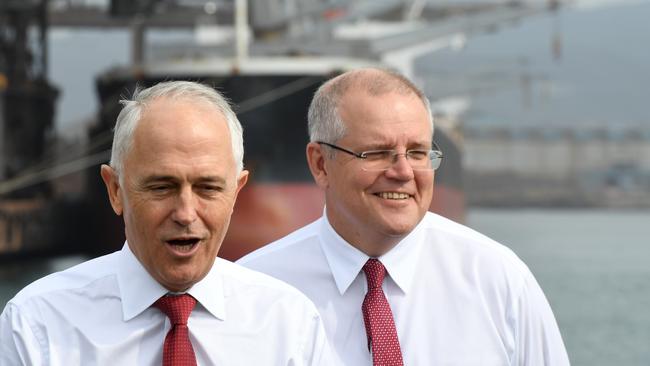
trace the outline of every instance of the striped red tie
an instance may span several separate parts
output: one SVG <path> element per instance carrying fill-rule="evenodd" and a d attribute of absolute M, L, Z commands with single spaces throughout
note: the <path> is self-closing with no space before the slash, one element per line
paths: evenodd
<path fill-rule="evenodd" d="M 193 348 L 189 338 L 189 330 L 187 324 L 189 316 L 196 304 L 196 300 L 191 296 L 186 294 L 176 296 L 172 295 L 162 297 L 154 303 L 154 306 L 161 310 L 170 319 L 171 327 L 165 338 L 163 353 L 163 366 L 196 366 L 197 364 Z"/>
<path fill-rule="evenodd" d="M 363 268 L 367 278 L 368 288 L 362 307 L 369 348 L 371 349 L 374 366 L 403 366 L 402 356 L 393 316 L 388 302 L 382 289 L 382 285 L 386 270 L 382 263 L 376 259 L 369 259 Z"/>

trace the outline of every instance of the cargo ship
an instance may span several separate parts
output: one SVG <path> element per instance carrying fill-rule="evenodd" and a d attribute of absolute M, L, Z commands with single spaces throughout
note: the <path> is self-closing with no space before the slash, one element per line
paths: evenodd
<path fill-rule="evenodd" d="M 391 67 L 413 78 L 412 61 L 419 55 L 454 43 L 469 33 L 489 30 L 492 26 L 541 10 L 513 2 L 491 5 L 433 7 L 421 1 L 324 1 L 250 0 L 197 2 L 199 7 L 172 1 L 111 1 L 108 14 L 71 9 L 68 13 L 48 14 L 47 0 L 9 1 L 0 6 L 0 16 L 14 32 L 4 32 L 0 42 L 4 51 L 0 64 L 0 261 L 75 253 L 96 256 L 118 249 L 124 241 L 123 220 L 112 213 L 98 167 L 109 160 L 113 126 L 120 109 L 119 100 L 139 86 L 145 87 L 164 80 L 195 80 L 214 86 L 232 101 L 244 128 L 245 166 L 251 173 L 248 185 L 240 193 L 220 256 L 233 260 L 318 218 L 323 212 L 324 195 L 313 182 L 305 158 L 307 108 L 317 86 L 337 73 L 363 66 Z M 47 19 L 61 26 L 131 27 L 133 45 L 132 64 L 107 70 L 97 76 L 96 88 L 100 106 L 95 123 L 88 128 L 88 140 L 84 145 L 52 149 L 52 124 L 58 90 L 47 82 Z M 438 127 L 434 137 L 446 157 L 436 175 L 434 197 L 431 210 L 458 221 L 464 221 L 465 205 L 462 183 L 462 150 L 454 132 Z M 201 27 L 202 41 L 147 45 L 147 31 L 157 27 Z M 27 45 L 28 25 L 38 28 L 41 43 Z"/>

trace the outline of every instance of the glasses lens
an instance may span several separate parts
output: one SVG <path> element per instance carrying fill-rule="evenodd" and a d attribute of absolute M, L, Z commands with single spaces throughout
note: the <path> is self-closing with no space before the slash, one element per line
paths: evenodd
<path fill-rule="evenodd" d="M 442 160 L 442 156 L 438 155 L 435 155 L 433 159 L 432 161 L 431 159 L 431 170 L 435 170 L 439 168 L 441 164 Z"/>
<path fill-rule="evenodd" d="M 409 155 L 401 154 L 397 154 L 392 151 L 372 152 L 366 154 L 367 159 L 362 160 L 362 169 L 366 171 L 384 171 L 390 169 L 397 161 L 400 155 L 404 155 L 407 156 L 407 161 L 413 170 L 424 171 L 429 171 L 437 169 L 440 165 L 442 158 L 441 152 L 435 151 L 424 151 L 424 155 L 421 151 L 414 151 L 409 152 Z"/>
<path fill-rule="evenodd" d="M 434 169 L 432 163 L 432 161 L 427 158 L 428 159 L 422 160 L 416 160 L 418 161 L 409 160 L 409 162 L 413 170 L 432 170 Z"/>

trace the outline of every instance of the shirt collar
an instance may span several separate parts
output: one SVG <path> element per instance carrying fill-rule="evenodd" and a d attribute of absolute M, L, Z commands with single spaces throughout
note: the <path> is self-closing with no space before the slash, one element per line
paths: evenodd
<path fill-rule="evenodd" d="M 218 264 L 219 258 L 216 258 L 215 262 L 210 270 L 203 279 L 192 286 L 187 292 L 195 298 L 207 311 L 220 320 L 226 320 L 225 298 L 223 277 Z"/>
<path fill-rule="evenodd" d="M 406 294 L 411 287 L 414 279 L 417 267 L 420 262 L 419 258 L 424 240 L 423 230 L 421 228 L 423 225 L 421 221 L 410 233 L 388 252 L 378 258 L 385 268 L 390 276 L 400 289 Z"/>
<path fill-rule="evenodd" d="M 334 230 L 324 213 L 320 227 L 320 243 L 340 294 L 344 294 L 357 276 L 366 262 L 370 257 L 347 242 Z M 390 251 L 378 258 L 385 267 L 390 277 L 404 293 L 407 293 L 413 281 L 423 239 L 421 221 L 413 231 L 402 240 Z"/>
<path fill-rule="evenodd" d="M 319 229 L 320 233 L 320 243 L 336 283 L 338 289 L 341 295 L 345 293 L 358 274 L 365 263 L 368 259 L 367 255 L 348 243 L 341 237 L 335 231 L 329 222 L 326 215 L 324 215 Z"/>
<path fill-rule="evenodd" d="M 123 320 L 128 321 L 141 313 L 151 306 L 157 299 L 169 292 L 151 276 L 135 256 L 126 242 L 121 251 L 120 265 L 117 270 L 117 275 L 122 304 Z M 218 319 L 225 320 L 225 313 L 223 281 L 217 270 L 217 266 L 213 266 L 206 276 L 187 291 L 191 295 L 209 312 Z"/>

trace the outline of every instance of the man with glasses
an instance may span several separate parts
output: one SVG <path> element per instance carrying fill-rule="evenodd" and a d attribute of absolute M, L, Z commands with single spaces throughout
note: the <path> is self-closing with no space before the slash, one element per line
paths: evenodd
<path fill-rule="evenodd" d="M 311 142 L 307 145 L 307 161 L 316 182 L 324 191 L 326 204 L 323 218 L 241 259 L 240 263 L 283 280 L 301 290 L 316 304 L 323 318 L 328 338 L 343 365 L 482 365 L 568 365 L 569 361 L 553 313 L 529 269 L 507 248 L 466 227 L 427 211 L 432 199 L 435 169 L 440 165 L 443 154 L 433 141 L 433 123 L 428 100 L 418 88 L 401 75 L 381 69 L 362 69 L 345 73 L 325 83 L 316 93 L 309 110 L 309 130 Z"/>

